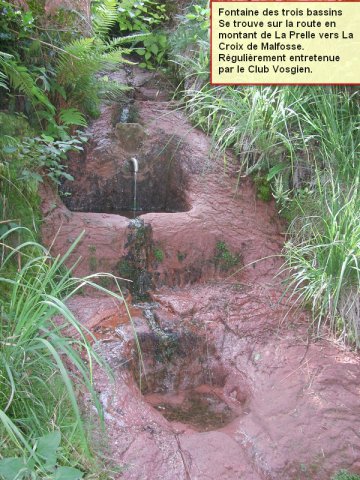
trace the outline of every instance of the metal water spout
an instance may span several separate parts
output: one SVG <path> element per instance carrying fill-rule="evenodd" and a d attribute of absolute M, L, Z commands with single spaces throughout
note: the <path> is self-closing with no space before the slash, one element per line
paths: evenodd
<path fill-rule="evenodd" d="M 131 161 L 133 165 L 134 173 L 137 173 L 138 171 L 138 160 L 134 157 L 130 159 L 132 160 Z"/>
<path fill-rule="evenodd" d="M 134 219 L 136 215 L 136 211 L 137 191 L 137 180 L 138 164 L 138 160 L 134 157 L 132 157 L 131 160 L 130 160 L 133 166 L 134 180 L 134 192 L 133 203 Z"/>

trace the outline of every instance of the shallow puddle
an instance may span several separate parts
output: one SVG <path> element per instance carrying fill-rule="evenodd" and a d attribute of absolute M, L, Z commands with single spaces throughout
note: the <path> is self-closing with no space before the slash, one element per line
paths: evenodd
<path fill-rule="evenodd" d="M 180 392 L 177 394 L 150 394 L 145 396 L 146 401 L 156 409 L 170 422 L 177 422 L 191 426 L 194 429 L 201 432 L 216 430 L 225 426 L 238 416 L 221 397 L 221 395 L 209 386 L 204 385 L 195 389 Z"/>

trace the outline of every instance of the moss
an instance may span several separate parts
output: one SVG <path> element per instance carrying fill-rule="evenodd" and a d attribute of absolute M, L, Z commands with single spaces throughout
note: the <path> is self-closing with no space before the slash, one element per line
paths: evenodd
<path fill-rule="evenodd" d="M 96 257 L 92 256 L 89 259 L 89 269 L 91 273 L 92 273 L 96 272 L 97 268 L 97 261 Z"/>
<path fill-rule="evenodd" d="M 153 253 L 156 261 L 162 263 L 164 259 L 164 254 L 163 250 L 159 248 L 155 248 Z"/>
<path fill-rule="evenodd" d="M 135 219 L 130 222 L 130 232 L 128 236 L 126 246 L 128 253 L 121 258 L 117 265 L 117 269 L 121 277 L 132 281 L 124 286 L 130 289 L 135 299 L 140 300 L 147 300 L 149 297 L 148 292 L 153 288 L 153 275 L 151 272 L 156 256 L 158 261 L 163 257 L 163 252 L 159 249 L 155 249 L 152 237 L 151 225 L 145 225 L 143 221 L 139 219 Z"/>
<path fill-rule="evenodd" d="M 98 265 L 97 259 L 95 255 L 96 253 L 96 246 L 92 245 L 89 245 L 88 248 L 90 254 L 89 259 L 89 271 L 93 273 L 97 271 Z"/>
<path fill-rule="evenodd" d="M 216 243 L 215 249 L 215 253 L 214 257 L 215 265 L 222 271 L 227 271 L 237 265 L 241 262 L 241 256 L 239 253 L 235 254 L 230 251 L 226 243 L 222 241 Z"/>
<path fill-rule="evenodd" d="M 187 256 L 188 255 L 184 252 L 182 252 L 178 251 L 177 253 L 177 257 L 179 262 L 183 262 Z"/>
<path fill-rule="evenodd" d="M 269 182 L 264 175 L 260 172 L 254 177 L 254 181 L 256 189 L 256 193 L 258 198 L 263 201 L 268 202 L 272 199 L 272 193 L 271 186 Z"/>
<path fill-rule="evenodd" d="M 118 271 L 120 276 L 128 280 L 134 280 L 136 276 L 136 269 L 133 263 L 133 262 L 130 261 L 124 258 L 119 261 L 116 267 Z"/>

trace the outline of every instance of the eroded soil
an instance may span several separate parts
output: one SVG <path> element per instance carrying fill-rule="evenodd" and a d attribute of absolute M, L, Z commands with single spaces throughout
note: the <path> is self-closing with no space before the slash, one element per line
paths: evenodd
<path fill-rule="evenodd" d="M 97 337 L 95 348 L 112 365 L 115 381 L 111 382 L 102 371 L 95 371 L 96 382 L 105 413 L 110 457 L 125 469 L 118 477 L 128 480 L 238 480 L 327 480 L 342 467 L 360 474 L 359 399 L 360 372 L 358 357 L 326 338 L 315 341 L 308 340 L 308 315 L 282 295 L 280 269 L 284 229 L 273 204 L 258 200 L 250 179 L 242 179 L 237 189 L 236 161 L 229 156 L 226 171 L 221 160 L 214 158 L 209 139 L 190 125 L 182 113 L 173 109 L 161 79 L 135 69 L 117 74 L 134 87 L 133 99 L 144 134 L 139 145 L 124 144 L 114 123 L 114 106 L 103 106 L 101 117 L 88 128 L 91 139 L 84 156 L 72 159 L 71 168 L 74 175 L 72 209 L 95 206 L 113 194 L 125 202 L 130 192 L 131 172 L 125 169 L 130 157 L 136 155 L 144 198 L 166 197 L 155 180 L 160 170 L 168 169 L 175 205 L 181 196 L 181 212 L 146 213 L 134 222 L 118 213 L 70 211 L 56 194 L 47 187 L 43 190 L 44 238 L 55 253 L 63 253 L 82 230 L 86 233 L 71 259 L 83 256 L 76 273 L 85 274 L 100 270 L 121 274 L 125 270 L 133 276 L 132 297 L 128 296 L 132 319 L 130 323 L 125 307 L 111 299 L 88 292 L 71 300 L 69 305 L 76 315 Z M 134 338 L 135 329 L 141 349 L 142 362 Z M 178 178 L 182 193 L 175 189 Z"/>

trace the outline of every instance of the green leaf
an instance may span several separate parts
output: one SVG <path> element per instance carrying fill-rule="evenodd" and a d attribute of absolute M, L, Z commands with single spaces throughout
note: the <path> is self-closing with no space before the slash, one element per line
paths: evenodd
<path fill-rule="evenodd" d="M 41 134 L 41 138 L 46 142 L 54 142 L 54 138 L 51 136 L 45 134 Z"/>
<path fill-rule="evenodd" d="M 153 43 L 150 47 L 150 51 L 156 55 L 158 54 L 159 50 L 159 49 L 158 45 L 154 44 Z"/>
<path fill-rule="evenodd" d="M 167 46 L 167 39 L 165 35 L 161 35 L 157 37 L 159 43 L 162 48 L 166 48 Z"/>
<path fill-rule="evenodd" d="M 62 177 L 63 177 L 68 180 L 71 181 L 75 180 L 74 179 L 74 177 L 72 175 L 65 172 L 62 172 Z"/>
<path fill-rule="evenodd" d="M 269 181 L 273 178 L 279 173 L 283 171 L 286 167 L 286 165 L 284 164 L 277 164 L 270 169 L 268 174 L 266 178 L 267 181 Z"/>
<path fill-rule="evenodd" d="M 54 480 L 78 480 L 82 479 L 84 474 L 79 470 L 71 467 L 59 467 L 56 471 L 54 476 Z"/>
<path fill-rule="evenodd" d="M 68 126 L 69 125 L 87 126 L 87 124 L 86 120 L 84 116 L 80 111 L 75 108 L 69 108 L 67 109 L 62 109 L 60 112 L 60 119 L 63 124 Z"/>
<path fill-rule="evenodd" d="M 0 461 L 0 476 L 5 480 L 15 480 L 13 479 L 21 480 L 27 472 L 26 466 L 20 458 L 14 458 L 5 458 Z M 23 470 L 22 474 L 20 472 Z"/>
<path fill-rule="evenodd" d="M 7 146 L 3 147 L 3 153 L 7 154 L 11 154 L 17 151 L 17 147 L 13 146 Z"/>
<path fill-rule="evenodd" d="M 32 24 L 34 20 L 32 12 L 30 10 L 22 14 L 22 19 L 24 26 L 28 26 Z"/>
<path fill-rule="evenodd" d="M 0 237 L 4 235 L 9 229 L 7 225 L 1 224 L 0 225 Z"/>
<path fill-rule="evenodd" d="M 57 459 L 57 449 L 59 448 L 61 440 L 61 435 L 60 431 L 54 431 L 40 438 L 39 438 L 36 451 L 37 455 L 44 459 L 46 463 L 45 467 L 52 467 L 56 465 Z"/>

